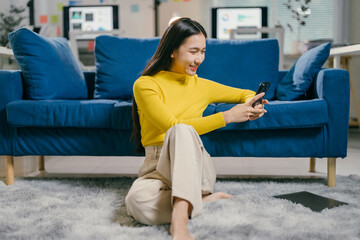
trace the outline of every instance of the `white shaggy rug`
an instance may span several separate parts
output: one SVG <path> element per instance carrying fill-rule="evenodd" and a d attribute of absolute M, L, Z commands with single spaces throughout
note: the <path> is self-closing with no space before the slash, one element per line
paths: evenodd
<path fill-rule="evenodd" d="M 360 176 L 352 175 L 347 177 L 338 176 L 336 180 L 337 186 L 333 188 L 328 188 L 323 179 L 244 179 L 218 180 L 216 184 L 216 191 L 224 191 L 234 195 L 234 199 L 222 200 L 204 204 L 203 215 L 190 221 L 189 228 L 192 235 L 197 239 L 215 240 L 224 239 L 268 240 L 315 239 L 332 239 L 337 240 L 360 239 Z M 153 240 L 171 239 L 168 232 L 169 225 L 155 226 L 145 226 L 137 223 L 127 216 L 124 204 L 124 198 L 134 178 L 77 178 L 57 179 L 17 178 L 14 185 L 8 187 L 0 181 L 0 239 L 96 239 Z M 330 209 L 325 209 L 321 213 L 315 212 L 299 204 L 295 204 L 289 201 L 272 197 L 276 195 L 291 193 L 299 191 L 306 191 L 345 202 L 350 204 Z"/>

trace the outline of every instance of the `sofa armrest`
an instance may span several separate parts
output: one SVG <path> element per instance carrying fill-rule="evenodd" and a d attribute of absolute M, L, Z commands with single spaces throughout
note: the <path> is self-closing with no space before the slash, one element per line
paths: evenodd
<path fill-rule="evenodd" d="M 23 95 L 23 86 L 21 73 L 20 71 L 0 70 L 0 155 L 12 155 L 13 151 L 12 150 L 12 144 L 11 131 L 9 127 L 7 122 L 6 111 L 5 106 L 9 103 L 16 100 L 22 99 Z"/>
<path fill-rule="evenodd" d="M 328 123 L 326 126 L 324 140 L 324 157 L 340 157 L 345 158 L 347 154 L 348 133 L 349 123 L 350 87 L 349 72 L 341 69 L 322 69 L 318 74 L 314 84 L 314 88 L 318 97 L 327 101 L 328 115 Z"/>
<path fill-rule="evenodd" d="M 23 85 L 21 73 L 20 71 L 2 70 L 0 70 L 0 110 L 1 110 L 10 102 L 24 98 L 23 97 Z"/>

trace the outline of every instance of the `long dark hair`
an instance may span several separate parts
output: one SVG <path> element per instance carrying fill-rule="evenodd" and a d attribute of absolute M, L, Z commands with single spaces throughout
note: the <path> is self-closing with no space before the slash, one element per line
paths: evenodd
<path fill-rule="evenodd" d="M 202 33 L 206 39 L 207 35 L 205 29 L 197 22 L 188 18 L 179 18 L 171 23 L 166 30 L 163 35 L 161 39 L 158 47 L 155 53 L 148 63 L 143 72 L 141 76 L 152 76 L 159 72 L 163 70 L 169 70 L 171 66 L 172 62 L 171 55 L 174 50 L 178 49 L 185 39 L 193 35 L 197 34 Z M 144 153 L 144 148 L 141 143 L 141 129 L 140 125 L 137 105 L 133 94 L 132 101 L 132 106 L 133 128 L 131 138 L 135 140 L 136 146 L 136 152 L 140 153 Z"/>

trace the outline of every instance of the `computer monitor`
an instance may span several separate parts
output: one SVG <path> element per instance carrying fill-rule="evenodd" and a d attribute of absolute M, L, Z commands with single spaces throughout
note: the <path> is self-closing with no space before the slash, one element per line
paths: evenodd
<path fill-rule="evenodd" d="M 91 31 L 111 31 L 119 28 L 118 11 L 118 5 L 80 5 L 78 6 L 67 6 L 63 7 L 64 38 L 69 39 L 69 31 L 82 31 L 91 33 Z"/>
<path fill-rule="evenodd" d="M 253 27 L 259 28 L 267 26 L 267 7 L 220 7 L 216 8 L 212 8 L 212 37 L 220 39 L 230 39 L 230 33 L 231 29 L 236 29 L 240 27 L 248 28 Z M 239 38 L 250 39 L 263 38 L 267 37 L 267 34 L 255 33 L 253 34 L 242 34 Z"/>

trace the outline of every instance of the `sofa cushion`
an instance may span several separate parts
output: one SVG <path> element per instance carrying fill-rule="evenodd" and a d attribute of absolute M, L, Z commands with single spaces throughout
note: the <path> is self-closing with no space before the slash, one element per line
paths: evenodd
<path fill-rule="evenodd" d="M 87 98 L 87 89 L 84 76 L 76 60 L 71 51 L 66 39 L 62 38 L 46 38 L 25 28 L 22 28 L 9 34 L 9 39 L 14 52 L 15 57 L 18 62 L 24 76 L 25 91 L 28 98 L 37 100 L 44 99 L 83 99 Z"/>
<path fill-rule="evenodd" d="M 214 114 L 216 109 L 216 104 L 212 103 L 213 104 L 209 104 L 206 109 L 205 109 L 203 113 L 203 117 L 204 117 Z"/>
<path fill-rule="evenodd" d="M 159 43 L 160 38 L 149 38 L 145 39 L 135 38 L 124 38 L 113 36 L 100 36 L 96 38 L 95 50 L 96 66 L 96 73 L 94 98 L 104 98 L 128 100 L 132 99 L 132 88 L 135 81 L 140 75 L 155 52 Z"/>
<path fill-rule="evenodd" d="M 198 69 L 197 74 L 201 77 L 215 81 L 229 86 L 256 91 L 261 81 L 268 81 L 272 83 L 266 95 L 266 99 L 273 99 L 278 81 L 279 47 L 276 39 L 252 40 L 227 40 L 207 39 L 206 55 L 205 59 Z"/>
<path fill-rule="evenodd" d="M 301 56 L 292 67 L 290 70 L 279 83 L 276 92 L 276 99 L 287 101 L 296 100 L 303 98 L 305 94 L 308 90 L 317 74 L 320 70 L 323 65 L 329 57 L 331 43 L 325 43 L 308 51 Z"/>
<path fill-rule="evenodd" d="M 113 129 L 126 130 L 132 129 L 133 124 L 132 119 L 132 102 L 133 101 L 130 100 L 126 101 L 122 101 L 115 104 L 112 112 L 111 121 L 111 125 Z"/>
<path fill-rule="evenodd" d="M 328 120 L 327 104 L 326 100 L 320 99 L 313 99 L 315 100 L 289 101 L 270 101 L 269 104 L 265 105 L 267 112 L 263 117 L 252 121 L 248 121 L 240 123 L 233 123 L 229 124 L 225 127 L 218 129 L 218 131 L 237 130 L 251 130 L 274 129 L 301 128 L 317 127 L 326 124 Z M 219 104 L 216 108 L 216 112 L 222 112 L 228 110 L 236 104 Z"/>
<path fill-rule="evenodd" d="M 133 124 L 131 115 L 132 113 L 132 102 L 133 101 L 130 100 L 126 101 L 122 101 L 114 104 L 114 108 L 112 114 L 111 121 L 111 125 L 113 129 L 123 130 L 127 130 L 132 129 Z M 210 104 L 205 110 L 203 114 L 203 116 L 207 116 L 215 113 L 216 105 L 214 104 Z"/>
<path fill-rule="evenodd" d="M 57 127 L 94 128 L 111 128 L 111 118 L 114 104 L 118 102 L 117 100 L 20 100 L 9 103 L 6 107 L 7 119 L 10 126 L 17 127 Z"/>

